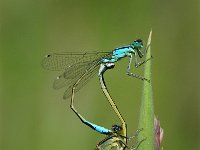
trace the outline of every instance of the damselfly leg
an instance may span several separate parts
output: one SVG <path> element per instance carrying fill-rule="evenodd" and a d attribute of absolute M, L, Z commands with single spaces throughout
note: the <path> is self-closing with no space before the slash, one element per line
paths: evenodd
<path fill-rule="evenodd" d="M 144 80 L 148 82 L 150 82 L 150 80 L 145 78 L 145 77 L 142 76 L 131 72 L 130 69 L 131 69 L 132 55 L 131 53 L 129 56 L 129 58 L 130 56 L 129 61 L 126 74 L 132 77 L 138 78 L 139 79 Z M 138 62 L 136 53 L 132 53 L 134 54 L 134 63 L 136 68 L 137 68 L 142 65 L 144 64 L 151 59 L 152 59 L 152 56 L 149 58 L 141 62 Z M 142 58 L 144 54 L 142 54 L 139 50 L 140 54 L 140 58 Z M 148 45 L 145 51 L 145 55 L 149 47 L 149 45 Z"/>
<path fill-rule="evenodd" d="M 133 77 L 143 80 L 148 81 L 146 82 L 150 82 L 150 80 L 145 78 L 146 77 L 144 77 L 140 75 L 134 74 L 136 73 L 132 73 L 130 72 L 131 66 L 132 56 L 131 54 L 129 61 L 126 74 Z M 138 63 L 136 57 L 135 57 L 134 61 L 135 59 L 135 67 L 138 67 L 150 60 L 151 58 L 148 59 L 142 62 Z"/>

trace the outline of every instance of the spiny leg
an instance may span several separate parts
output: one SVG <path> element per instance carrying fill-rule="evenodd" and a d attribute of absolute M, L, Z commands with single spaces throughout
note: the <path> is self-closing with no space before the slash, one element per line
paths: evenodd
<path fill-rule="evenodd" d="M 134 77 L 139 79 L 144 80 L 148 82 L 150 82 L 150 80 L 149 80 L 144 77 L 130 72 L 132 57 L 132 55 L 130 55 L 130 57 L 128 65 L 126 74 L 132 77 Z M 135 54 L 134 55 L 135 65 L 136 69 L 139 65 L 140 66 L 145 63 L 149 60 L 151 59 L 146 60 L 142 62 L 137 63 L 139 62 L 137 62 L 137 58 Z"/>
<path fill-rule="evenodd" d="M 134 143 L 134 145 L 130 147 L 130 150 L 137 150 L 141 143 L 145 141 L 147 138 L 144 138 L 138 142 L 137 141 L 135 145 Z"/>
<path fill-rule="evenodd" d="M 142 142 L 146 140 L 146 138 L 141 139 L 143 140 L 137 141 L 136 142 L 133 146 L 130 147 L 131 150 L 135 150 L 139 147 Z M 128 140 L 130 140 L 134 138 L 138 138 L 137 137 L 139 134 L 143 129 L 143 128 L 136 130 L 136 132 L 134 133 L 135 134 L 130 137 L 128 137 Z"/>
<path fill-rule="evenodd" d="M 144 80 L 150 83 L 150 80 L 145 78 L 145 77 L 138 75 L 133 73 L 127 72 L 127 76 L 128 75 L 132 77 L 138 78 L 139 79 Z"/>
<path fill-rule="evenodd" d="M 137 67 L 138 67 L 144 64 L 153 58 L 153 56 L 151 56 L 151 57 L 141 62 L 139 62 L 137 63 Z"/>
<path fill-rule="evenodd" d="M 153 58 L 152 54 L 151 57 L 141 62 L 138 62 L 138 66 L 140 66 Z M 151 44 L 147 45 L 147 47 L 145 49 L 145 56 L 147 54 L 147 50 L 148 51 Z"/>
<path fill-rule="evenodd" d="M 133 135 L 129 137 L 128 138 L 127 136 L 128 140 L 130 140 L 137 137 L 139 134 L 143 129 L 144 128 L 140 129 L 137 129 Z"/>
<path fill-rule="evenodd" d="M 123 131 L 122 135 L 125 136 L 128 134 L 126 132 L 127 128 L 126 130 L 126 125 L 125 121 L 119 111 L 116 104 L 115 103 L 112 99 L 107 89 L 104 79 L 103 75 L 104 73 L 108 68 L 109 67 L 114 67 L 112 66 L 107 65 L 109 64 L 105 65 L 107 64 L 101 64 L 99 71 L 99 77 L 101 88 L 102 89 L 104 94 L 109 102 L 114 111 L 121 122 L 122 124 L 122 131 Z M 128 139 L 124 138 L 125 141 L 128 141 L 126 140 Z"/>
<path fill-rule="evenodd" d="M 148 61 L 154 57 L 152 56 L 149 58 L 143 61 L 139 62 L 137 62 L 137 58 L 135 54 L 134 53 L 135 65 L 136 68 L 144 64 Z M 147 53 L 148 48 L 149 50 L 150 45 L 148 45 L 145 49 L 145 56 Z M 144 55 L 143 53 L 142 57 Z"/>

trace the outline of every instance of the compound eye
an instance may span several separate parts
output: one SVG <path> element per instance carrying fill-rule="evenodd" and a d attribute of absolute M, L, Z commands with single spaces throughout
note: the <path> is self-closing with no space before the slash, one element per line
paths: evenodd
<path fill-rule="evenodd" d="M 137 41 L 135 42 L 142 43 L 142 40 L 140 39 L 138 39 L 134 41 Z"/>

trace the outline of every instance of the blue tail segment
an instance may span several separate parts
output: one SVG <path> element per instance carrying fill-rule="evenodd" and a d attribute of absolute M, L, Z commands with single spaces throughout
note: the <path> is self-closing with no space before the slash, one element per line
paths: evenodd
<path fill-rule="evenodd" d="M 95 124 L 88 121 L 84 118 L 75 110 L 73 106 L 71 106 L 71 108 L 79 118 L 81 121 L 81 122 L 85 124 L 94 130 L 102 134 L 109 135 L 113 133 L 113 131 L 105 128 L 101 126 L 99 126 Z"/>
<path fill-rule="evenodd" d="M 88 121 L 82 118 L 83 120 L 82 121 L 87 125 L 96 131 L 102 134 L 108 135 L 112 133 L 112 131 L 101 126 L 99 126 Z"/>

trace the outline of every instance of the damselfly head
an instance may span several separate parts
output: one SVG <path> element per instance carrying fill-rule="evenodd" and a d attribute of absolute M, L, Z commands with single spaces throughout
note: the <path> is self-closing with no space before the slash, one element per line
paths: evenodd
<path fill-rule="evenodd" d="M 139 49 L 143 48 L 143 43 L 141 39 L 135 39 L 137 40 L 133 40 L 135 41 L 131 44 L 134 48 Z"/>
<path fill-rule="evenodd" d="M 131 44 L 137 52 L 140 58 L 144 57 L 143 56 L 142 51 L 141 53 L 140 49 L 143 48 L 143 43 L 141 39 L 135 39 L 137 40 L 133 40 L 135 41 Z"/>
<path fill-rule="evenodd" d="M 113 132 L 117 132 L 122 130 L 122 127 L 118 125 L 112 125 L 112 130 Z"/>

